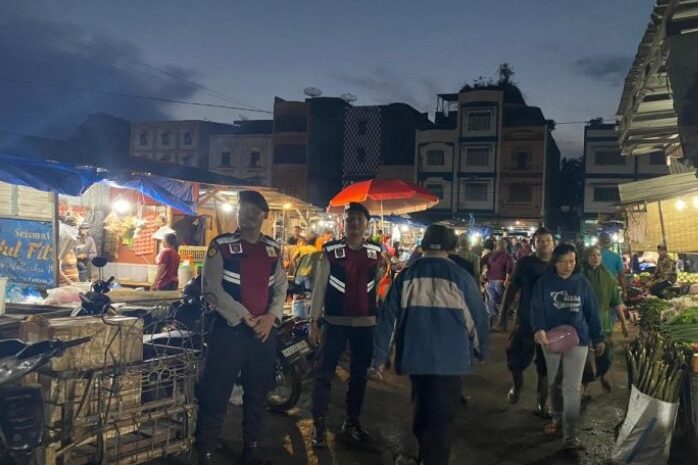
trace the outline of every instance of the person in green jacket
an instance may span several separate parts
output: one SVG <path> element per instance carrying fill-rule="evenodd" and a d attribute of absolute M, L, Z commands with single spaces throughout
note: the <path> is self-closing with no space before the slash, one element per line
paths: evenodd
<path fill-rule="evenodd" d="M 585 276 L 591 283 L 597 297 L 600 321 L 606 340 L 606 347 L 604 352 L 600 354 L 595 354 L 596 370 L 595 376 L 589 359 L 584 373 L 582 399 L 586 400 L 590 399 L 589 384 L 598 377 L 605 392 L 611 392 L 611 383 L 607 380 L 606 375 L 612 365 L 614 349 L 612 341 L 613 323 L 613 312 L 616 312 L 621 323 L 624 336 L 628 335 L 624 311 L 625 307 L 621 298 L 617 281 L 602 263 L 601 249 L 596 246 L 586 248 L 583 270 Z"/>

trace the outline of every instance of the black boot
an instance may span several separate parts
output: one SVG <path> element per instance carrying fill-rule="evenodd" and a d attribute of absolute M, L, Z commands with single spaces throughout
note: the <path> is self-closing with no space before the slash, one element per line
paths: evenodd
<path fill-rule="evenodd" d="M 272 462 L 263 458 L 261 452 L 261 448 L 258 442 L 254 441 L 250 442 L 247 442 L 244 444 L 241 461 L 241 464 L 248 465 L 271 465 Z"/>
<path fill-rule="evenodd" d="M 542 418 L 547 419 L 551 419 L 551 414 L 546 404 L 547 402 L 549 389 L 547 376 L 538 376 L 537 387 L 537 397 L 536 414 Z"/>
<path fill-rule="evenodd" d="M 205 450 L 197 450 L 197 461 L 198 465 L 211 465 L 214 463 L 215 453 L 211 451 Z"/>
<path fill-rule="evenodd" d="M 359 420 L 351 419 L 347 418 L 344 423 L 341 430 L 342 434 L 343 434 L 354 441 L 359 442 L 366 442 L 370 441 L 370 436 L 361 426 Z"/>
<path fill-rule="evenodd" d="M 523 386 L 523 375 L 520 373 L 512 373 L 513 383 L 511 388 L 508 393 L 507 397 L 510 403 L 514 404 L 518 403 L 520 396 L 521 390 Z"/>
<path fill-rule="evenodd" d="M 326 426 L 324 418 L 314 418 L 314 426 L 312 434 L 312 446 L 315 448 L 327 448 L 326 430 Z"/>

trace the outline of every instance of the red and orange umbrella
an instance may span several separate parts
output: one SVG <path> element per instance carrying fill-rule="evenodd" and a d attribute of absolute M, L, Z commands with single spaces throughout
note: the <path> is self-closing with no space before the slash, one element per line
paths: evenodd
<path fill-rule="evenodd" d="M 373 179 L 352 184 L 341 191 L 331 199 L 328 210 L 335 213 L 340 213 L 346 205 L 352 202 L 360 203 L 366 207 L 372 215 L 381 216 L 391 214 L 398 215 L 425 210 L 437 204 L 440 199 L 429 191 L 413 183 L 397 179 Z"/>

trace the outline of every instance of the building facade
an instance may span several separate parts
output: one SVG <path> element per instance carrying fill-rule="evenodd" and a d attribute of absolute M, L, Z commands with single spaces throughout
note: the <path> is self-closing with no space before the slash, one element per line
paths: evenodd
<path fill-rule="evenodd" d="M 533 227 L 543 223 L 554 228 L 559 209 L 554 196 L 554 175 L 559 171 L 560 153 L 540 109 L 526 105 L 519 90 L 511 84 L 478 88 L 465 88 L 456 94 L 439 94 L 437 105 L 436 128 L 417 132 L 415 153 L 417 170 L 416 181 L 439 196 L 441 200 L 427 215 L 432 219 L 467 218 L 474 216 L 476 223 L 492 227 Z"/>
<path fill-rule="evenodd" d="M 585 126 L 584 139 L 584 158 L 583 163 L 585 174 L 584 199 L 583 210 L 585 219 L 591 221 L 596 220 L 600 217 L 613 217 L 616 213 L 616 207 L 620 199 L 617 185 L 625 183 L 669 174 L 669 168 L 666 157 L 663 151 L 627 156 L 622 155 L 615 126 L 611 124 L 605 124 L 592 121 Z"/>
<path fill-rule="evenodd" d="M 414 147 L 416 130 L 433 126 L 426 113 L 421 113 L 408 105 L 400 103 L 376 106 L 353 106 L 341 98 L 329 97 L 314 97 L 301 102 L 287 101 L 276 97 L 274 107 L 274 119 L 272 137 L 272 147 L 271 186 L 323 208 L 341 188 L 354 182 L 379 177 L 414 179 Z"/>
<path fill-rule="evenodd" d="M 194 167 L 209 170 L 209 138 L 213 135 L 235 133 L 235 125 L 193 120 L 186 121 L 170 121 L 132 122 L 131 127 L 130 156 L 137 158 L 145 158 L 163 163 Z"/>
<path fill-rule="evenodd" d="M 247 120 L 236 122 L 237 129 L 234 134 L 227 134 L 210 136 L 209 170 L 216 173 L 260 184 L 266 186 L 271 186 L 272 172 L 272 142 L 273 120 Z"/>

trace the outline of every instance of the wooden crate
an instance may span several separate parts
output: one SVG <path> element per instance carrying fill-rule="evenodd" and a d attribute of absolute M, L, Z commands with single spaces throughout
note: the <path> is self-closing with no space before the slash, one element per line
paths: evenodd
<path fill-rule="evenodd" d="M 100 317 L 86 316 L 49 319 L 41 316 L 34 316 L 22 322 L 20 329 L 20 339 L 30 343 L 48 339 L 56 339 L 67 341 L 87 336 L 91 337 L 90 342 L 68 349 L 61 357 L 53 358 L 45 368 L 51 371 L 84 370 L 96 369 L 102 367 L 141 361 L 143 356 L 143 321 L 137 318 L 120 316 L 106 317 L 103 321 Z"/>

